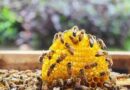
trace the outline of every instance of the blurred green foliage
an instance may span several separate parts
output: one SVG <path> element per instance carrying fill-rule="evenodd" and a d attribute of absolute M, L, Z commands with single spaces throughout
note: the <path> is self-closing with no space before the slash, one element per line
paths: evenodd
<path fill-rule="evenodd" d="M 19 46 L 26 43 L 26 44 L 30 44 L 31 47 L 35 49 L 47 49 L 51 44 L 53 37 L 56 32 L 63 31 L 75 25 L 85 29 L 87 33 L 91 33 L 104 40 L 110 50 L 130 50 L 130 0 L 102 0 L 102 2 L 98 0 L 28 0 L 6 0 L 9 2 L 5 2 L 0 1 L 0 5 L 3 5 L 1 9 L 0 10 L 0 34 L 1 34 L 0 38 L 0 42 L 1 44 L 5 43 L 7 46 L 11 43 L 18 44 Z M 14 42 L 16 41 L 17 43 Z"/>
<path fill-rule="evenodd" d="M 126 50 L 130 50 L 130 31 L 129 34 L 125 41 L 124 46 L 125 51 Z"/>
<path fill-rule="evenodd" d="M 14 43 L 17 37 L 18 33 L 18 28 L 19 30 L 18 26 L 19 22 L 18 24 L 17 19 L 15 13 L 12 12 L 9 8 L 5 7 L 3 8 L 1 8 L 0 11 L 0 44 L 4 44 L 8 45 L 9 44 L 10 45 Z"/>

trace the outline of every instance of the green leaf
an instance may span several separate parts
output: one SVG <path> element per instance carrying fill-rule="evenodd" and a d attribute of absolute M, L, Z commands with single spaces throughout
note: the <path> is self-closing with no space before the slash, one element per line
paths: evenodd
<path fill-rule="evenodd" d="M 126 50 L 130 50 L 130 35 L 125 41 L 124 46 Z"/>

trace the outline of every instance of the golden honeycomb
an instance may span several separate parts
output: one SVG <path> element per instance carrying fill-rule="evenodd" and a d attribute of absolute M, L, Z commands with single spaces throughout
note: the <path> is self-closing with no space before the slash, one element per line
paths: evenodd
<path fill-rule="evenodd" d="M 61 79 L 65 80 L 71 78 L 76 82 L 76 79 L 79 78 L 81 79 L 80 83 L 88 87 L 103 87 L 103 83 L 107 81 L 109 81 L 109 69 L 112 64 L 112 61 L 110 55 L 109 57 L 107 51 L 103 50 L 107 47 L 106 46 L 102 40 L 93 35 L 85 33 L 85 30 L 79 30 L 77 26 L 75 26 L 70 29 L 63 32 L 57 32 L 59 33 L 55 34 L 54 39 L 52 44 L 47 52 L 42 54 L 40 58 L 41 61 L 43 61 L 42 70 L 42 79 L 51 85 L 53 85 L 54 81 L 57 80 Z"/>

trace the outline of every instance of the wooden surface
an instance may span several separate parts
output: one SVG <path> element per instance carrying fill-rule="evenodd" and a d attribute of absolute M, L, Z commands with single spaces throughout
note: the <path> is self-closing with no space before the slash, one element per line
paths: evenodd
<path fill-rule="evenodd" d="M 42 53 L 44 51 L 0 51 L 0 69 L 17 69 L 21 70 L 30 69 L 37 69 L 41 68 L 41 64 L 39 63 L 38 58 Z M 129 72 L 130 70 L 130 52 L 110 52 L 108 53 L 112 56 L 114 64 L 112 68 L 116 70 L 118 69 L 119 70 L 125 70 Z"/>
<path fill-rule="evenodd" d="M 39 56 L 41 55 L 43 51 L 0 51 L 0 69 L 12 69 L 25 70 L 30 69 L 32 70 L 37 69 L 41 69 L 41 65 L 38 60 Z M 113 67 L 113 69 L 123 70 L 127 70 L 129 73 L 130 69 L 130 52 L 110 52 L 108 53 L 112 56 L 114 64 Z M 128 81 L 117 81 L 117 84 L 120 85 L 125 85 L 129 87 L 130 87 L 130 79 L 126 80 Z"/>
<path fill-rule="evenodd" d="M 108 53 L 112 56 L 113 62 L 114 63 L 112 68 L 115 70 L 119 71 L 124 72 L 130 73 L 130 52 L 120 52 L 116 51 L 114 52 L 110 52 Z"/>
<path fill-rule="evenodd" d="M 16 69 L 20 70 L 33 69 L 31 70 L 35 69 L 39 69 L 41 68 L 41 64 L 39 63 L 38 58 L 41 53 L 41 51 L 0 51 L 0 69 Z"/>

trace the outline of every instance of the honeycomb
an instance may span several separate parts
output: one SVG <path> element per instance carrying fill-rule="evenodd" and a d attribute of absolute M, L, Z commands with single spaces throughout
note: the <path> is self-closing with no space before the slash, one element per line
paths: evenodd
<path fill-rule="evenodd" d="M 109 77 L 110 73 L 110 70 L 109 70 L 112 64 L 112 60 L 111 58 L 105 50 L 106 49 L 106 45 L 104 43 L 100 38 L 96 38 L 96 36 L 90 34 L 86 34 L 84 29 L 78 30 L 80 29 L 76 26 L 75 26 L 70 29 L 63 32 L 59 32 L 55 34 L 53 42 L 49 50 L 42 54 L 40 58 L 40 61 L 43 61 L 42 70 L 42 77 L 43 81 L 47 82 L 50 86 L 53 86 L 55 81 L 56 81 L 60 79 L 64 80 L 72 79 L 72 81 L 76 83 L 77 79 L 80 79 L 80 84 L 89 87 L 103 87 L 104 82 L 109 81 L 110 81 Z"/>

